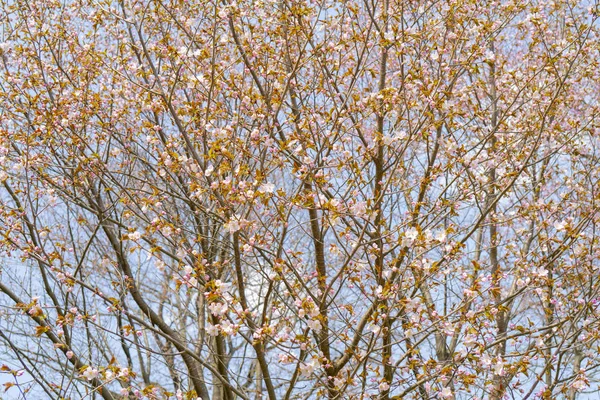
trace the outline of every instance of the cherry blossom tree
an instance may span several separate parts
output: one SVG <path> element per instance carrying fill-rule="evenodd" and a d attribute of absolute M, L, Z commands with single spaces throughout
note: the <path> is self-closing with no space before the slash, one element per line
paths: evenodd
<path fill-rule="evenodd" d="M 600 181 L 600 45 L 598 4 L 576 0 L 257 0 L 253 1 L 137 0 L 13 0 L 1 2 L 0 143 L 0 370 L 6 394 L 12 398 L 179 399 L 436 399 L 569 398 L 597 390 L 600 377 Z"/>

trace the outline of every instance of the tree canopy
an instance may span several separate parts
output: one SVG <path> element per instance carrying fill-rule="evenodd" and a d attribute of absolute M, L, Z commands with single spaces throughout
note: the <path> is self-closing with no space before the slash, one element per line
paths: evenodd
<path fill-rule="evenodd" d="M 574 398 L 598 390 L 600 351 L 600 216 L 599 149 L 600 43 L 597 4 L 575 0 L 236 0 L 5 0 L 0 3 L 0 254 L 0 375 L 8 398 L 97 399 L 433 399 Z"/>

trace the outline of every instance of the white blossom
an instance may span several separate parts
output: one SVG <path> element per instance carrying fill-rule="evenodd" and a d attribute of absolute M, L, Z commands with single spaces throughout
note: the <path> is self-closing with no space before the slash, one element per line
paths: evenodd
<path fill-rule="evenodd" d="M 313 330 L 317 332 L 319 332 L 322 328 L 321 322 L 318 320 L 309 320 L 308 323 L 309 327 Z"/>
<path fill-rule="evenodd" d="M 311 362 L 307 363 L 302 363 L 300 367 L 300 370 L 303 377 L 308 377 L 312 375 L 315 370 L 319 367 L 319 364 L 317 360 L 313 359 Z"/>
<path fill-rule="evenodd" d="M 262 193 L 273 193 L 275 189 L 275 185 L 272 183 L 263 183 L 258 189 L 259 192 Z"/>
<path fill-rule="evenodd" d="M 440 398 L 445 399 L 449 399 L 453 398 L 453 395 L 451 389 L 448 387 L 444 387 L 440 393 L 439 394 Z"/>
<path fill-rule="evenodd" d="M 210 336 L 216 336 L 219 334 L 219 330 L 217 326 L 216 325 L 208 324 L 206 328 L 206 333 Z"/>
<path fill-rule="evenodd" d="M 82 376 L 88 380 L 89 381 L 90 381 L 98 377 L 99 373 L 99 371 L 98 370 L 91 367 L 87 367 L 83 373 Z"/>

